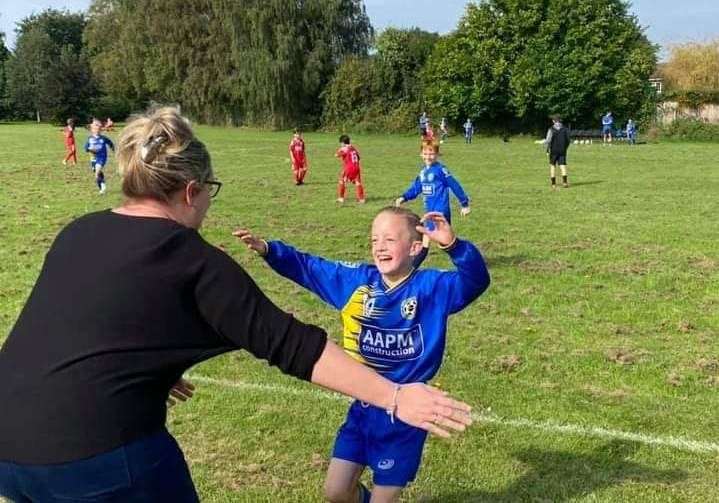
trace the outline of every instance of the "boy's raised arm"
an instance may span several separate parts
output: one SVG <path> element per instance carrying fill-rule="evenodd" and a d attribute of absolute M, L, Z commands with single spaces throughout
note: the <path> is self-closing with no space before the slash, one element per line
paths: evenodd
<path fill-rule="evenodd" d="M 490 276 L 484 260 L 478 249 L 469 241 L 458 239 L 444 216 L 438 212 L 429 212 L 423 218 L 423 222 L 430 220 L 434 223 L 432 230 L 425 227 L 418 227 L 420 231 L 438 244 L 440 248 L 447 252 L 455 266 L 456 270 L 443 273 L 441 284 L 447 297 L 451 313 L 458 312 L 478 297 L 486 290 L 490 283 Z"/>
<path fill-rule="evenodd" d="M 351 294 L 359 284 L 364 266 L 358 264 L 354 265 L 332 261 L 300 251 L 280 241 L 272 241 L 268 242 L 254 235 L 248 229 L 238 229 L 233 234 L 245 243 L 247 247 L 261 255 L 274 271 L 316 294 L 324 301 L 338 309 L 342 308 Z"/>

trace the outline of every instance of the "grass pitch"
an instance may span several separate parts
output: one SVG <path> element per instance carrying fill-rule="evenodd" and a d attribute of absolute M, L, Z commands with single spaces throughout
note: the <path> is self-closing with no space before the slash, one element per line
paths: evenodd
<path fill-rule="evenodd" d="M 491 268 L 492 286 L 476 303 L 450 320 L 445 361 L 437 380 L 442 387 L 474 405 L 480 420 L 467 434 L 449 441 L 430 439 L 416 484 L 405 492 L 405 501 L 445 502 L 486 501 L 708 501 L 715 498 L 719 458 L 719 315 L 719 247 L 715 222 L 718 145 L 671 143 L 635 146 L 572 145 L 568 154 L 571 188 L 549 191 L 546 155 L 528 139 L 478 139 L 470 146 L 453 137 L 443 147 L 443 160 L 471 196 L 473 213 L 462 220 L 455 203 L 454 221 L 457 232 L 479 244 Z M 293 186 L 287 150 L 290 134 L 198 127 L 198 135 L 210 148 L 217 176 L 224 184 L 201 232 L 242 264 L 278 305 L 338 336 L 340 325 L 337 313 L 297 286 L 280 278 L 229 235 L 237 225 L 247 226 L 266 238 L 280 238 L 308 251 L 343 260 L 369 260 L 368 228 L 375 211 L 393 201 L 417 175 L 419 161 L 416 137 L 352 135 L 361 153 L 368 204 L 354 204 L 352 187 L 342 208 L 334 202 L 339 162 L 333 158 L 338 134 L 306 134 L 310 169 L 305 186 Z M 320 501 L 322 482 L 335 432 L 346 412 L 346 402 L 291 379 L 242 353 L 232 353 L 193 368 L 199 389 L 194 400 L 171 411 L 169 423 L 185 451 L 203 501 Z M 45 254 L 58 230 L 78 215 L 116 205 L 121 200 L 114 158 L 107 169 L 109 193 L 98 196 L 84 156 L 76 168 L 62 168 L 63 146 L 59 127 L 0 124 L 0 185 L 0 341 L 8 334 L 34 283 Z M 425 267 L 450 267 L 442 253 L 433 249 Z"/>

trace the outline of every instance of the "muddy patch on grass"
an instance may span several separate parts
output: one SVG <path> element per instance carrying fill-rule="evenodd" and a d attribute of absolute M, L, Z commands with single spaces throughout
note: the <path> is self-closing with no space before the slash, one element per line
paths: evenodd
<path fill-rule="evenodd" d="M 719 371 L 719 361 L 715 358 L 700 358 L 695 362 L 695 366 L 704 373 L 716 375 Z"/>
<path fill-rule="evenodd" d="M 543 273 L 560 273 L 570 269 L 573 267 L 570 263 L 560 260 L 547 260 L 543 261 L 535 260 L 530 260 L 526 261 L 523 261 L 518 264 L 518 268 L 524 272 Z"/>
<path fill-rule="evenodd" d="M 522 362 L 521 357 L 515 354 L 508 355 L 504 355 L 496 358 L 492 364 L 492 370 L 496 373 L 511 373 L 517 370 L 521 366 Z"/>
<path fill-rule="evenodd" d="M 684 320 L 681 320 L 677 326 L 677 330 L 682 333 L 688 333 L 692 331 L 696 328 L 695 325 L 688 321 Z"/>
<path fill-rule="evenodd" d="M 695 269 L 704 272 L 714 272 L 719 270 L 719 261 L 705 256 L 701 256 L 697 257 L 691 257 L 689 260 L 689 265 Z"/>
<path fill-rule="evenodd" d="M 607 267 L 605 270 L 610 273 L 619 274 L 623 276 L 644 276 L 653 272 L 657 267 L 661 265 L 658 261 L 646 261 L 642 262 L 636 262 L 628 264 L 618 264 Z"/>
<path fill-rule="evenodd" d="M 682 375 L 677 372 L 673 371 L 674 372 L 671 372 L 667 375 L 666 380 L 667 384 L 672 385 L 670 386 L 678 387 L 682 386 L 684 378 Z"/>
<path fill-rule="evenodd" d="M 625 348 L 611 348 L 605 352 L 606 359 L 614 363 L 621 365 L 633 365 L 642 362 L 649 353 L 644 350 L 637 350 Z"/>
<path fill-rule="evenodd" d="M 615 402 L 623 401 L 633 396 L 633 392 L 629 389 L 625 388 L 610 390 L 606 390 L 593 385 L 588 385 L 583 388 L 583 391 L 590 395 L 593 399 L 607 400 Z"/>

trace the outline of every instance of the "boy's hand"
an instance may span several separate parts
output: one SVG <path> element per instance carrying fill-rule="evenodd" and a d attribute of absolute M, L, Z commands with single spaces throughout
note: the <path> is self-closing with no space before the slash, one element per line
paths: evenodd
<path fill-rule="evenodd" d="M 258 237 L 253 235 L 250 230 L 241 228 L 233 232 L 233 235 L 239 238 L 247 247 L 249 249 L 254 251 L 261 256 L 265 256 L 268 252 L 268 246 L 266 241 Z"/>
<path fill-rule="evenodd" d="M 468 206 L 464 207 L 461 207 L 460 212 L 462 216 L 466 216 L 471 212 L 471 208 Z"/>
<path fill-rule="evenodd" d="M 436 242 L 441 247 L 446 247 L 450 245 L 455 241 L 456 237 L 454 232 L 444 216 L 441 212 L 428 212 L 422 217 L 421 221 L 424 225 L 425 222 L 431 222 L 432 226 L 427 226 L 423 225 L 417 226 L 417 230 L 432 241 Z M 431 229 L 427 227 L 432 227 Z"/>
<path fill-rule="evenodd" d="M 394 201 L 394 205 L 397 207 L 400 207 L 404 201 L 403 197 L 399 197 Z"/>
<path fill-rule="evenodd" d="M 170 407 L 174 406 L 179 401 L 185 402 L 194 395 L 195 386 L 190 381 L 180 378 L 173 386 L 170 391 L 167 401 L 167 406 Z"/>

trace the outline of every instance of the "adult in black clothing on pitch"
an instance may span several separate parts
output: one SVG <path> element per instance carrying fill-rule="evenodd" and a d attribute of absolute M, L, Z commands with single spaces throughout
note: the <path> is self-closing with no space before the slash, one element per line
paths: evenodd
<path fill-rule="evenodd" d="M 562 184 L 565 189 L 569 187 L 568 181 L 566 156 L 568 148 L 571 142 L 568 128 L 562 124 L 560 116 L 554 115 L 552 118 L 553 125 L 549 128 L 545 141 L 550 165 L 550 174 L 551 188 L 556 190 L 556 166 L 559 166 L 562 177 Z"/>
<path fill-rule="evenodd" d="M 215 180 L 206 148 L 194 135 L 189 124 L 174 108 L 163 108 L 134 119 L 120 135 L 118 155 L 125 201 L 120 207 L 79 217 L 60 232 L 47 254 L 40 275 L 0 354 L 0 495 L 15 501 L 192 502 L 199 501 L 181 450 L 165 428 L 167 394 L 183 399 L 192 393 L 189 385 L 180 379 L 184 372 L 197 363 L 230 350 L 244 349 L 286 373 L 386 409 L 405 422 L 444 436 L 471 423 L 467 406 L 424 384 L 397 386 L 344 354 L 320 328 L 299 322 L 273 304 L 234 260 L 202 238 L 198 231 L 221 182 Z M 104 267 L 87 267 L 100 257 Z"/>

